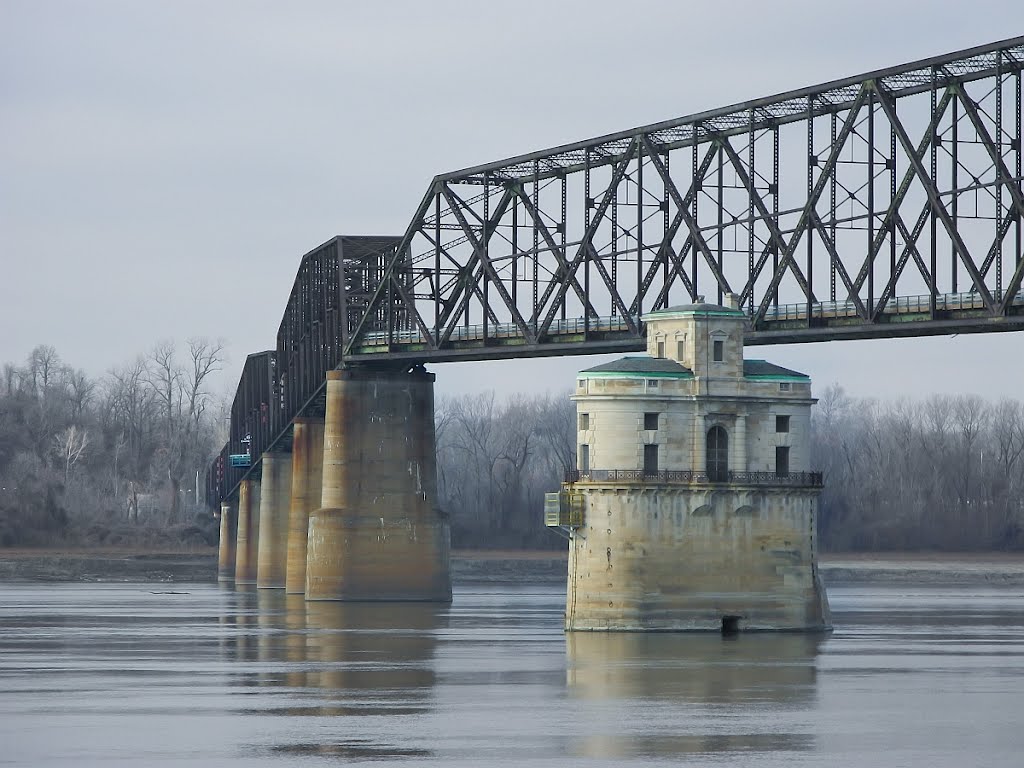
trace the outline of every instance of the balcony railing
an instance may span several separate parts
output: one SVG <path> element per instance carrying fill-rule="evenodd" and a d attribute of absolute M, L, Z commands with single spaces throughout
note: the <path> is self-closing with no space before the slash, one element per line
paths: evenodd
<path fill-rule="evenodd" d="M 791 487 L 823 487 L 823 475 L 819 472 L 792 472 L 785 474 L 778 474 L 774 472 L 741 472 L 731 471 L 722 476 L 713 476 L 706 472 L 698 472 L 687 470 L 660 470 L 651 472 L 637 469 L 629 470 L 569 470 L 565 476 L 565 483 L 586 482 L 612 482 L 662 484 L 707 485 L 719 485 L 730 484 Z"/>

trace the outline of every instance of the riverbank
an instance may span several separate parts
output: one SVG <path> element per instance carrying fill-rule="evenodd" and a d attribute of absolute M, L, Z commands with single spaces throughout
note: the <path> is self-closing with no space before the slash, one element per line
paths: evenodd
<path fill-rule="evenodd" d="M 0 581 L 83 582 L 208 582 L 216 580 L 217 555 L 214 549 L 200 549 L 184 552 L 149 552 L 109 549 L 105 550 L 0 550 Z M 822 555 L 820 569 L 826 584 L 854 584 L 905 583 L 947 585 L 965 584 L 1024 585 L 1024 553 L 853 553 Z M 453 581 L 457 584 L 511 583 L 520 584 L 553 584 L 565 582 L 567 566 L 565 554 L 539 551 L 495 550 L 454 551 L 452 558 Z"/>

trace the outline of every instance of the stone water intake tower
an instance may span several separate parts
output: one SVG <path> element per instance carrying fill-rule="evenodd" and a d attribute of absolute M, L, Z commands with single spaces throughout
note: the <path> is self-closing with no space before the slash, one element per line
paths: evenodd
<path fill-rule="evenodd" d="M 759 360 L 743 360 L 745 315 L 729 295 L 726 307 L 703 303 L 674 307 L 646 315 L 648 356 L 628 357 L 579 372 L 573 399 L 577 405 L 577 465 L 558 494 L 548 494 L 545 522 L 570 538 L 565 629 L 601 631 L 767 630 L 820 631 L 830 629 L 829 606 L 817 565 L 816 511 L 822 475 L 810 471 L 810 435 L 811 385 L 808 376 Z"/>

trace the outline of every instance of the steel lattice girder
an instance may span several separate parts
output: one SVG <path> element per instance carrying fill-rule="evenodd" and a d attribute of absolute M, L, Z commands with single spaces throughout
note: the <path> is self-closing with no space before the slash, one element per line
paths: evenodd
<path fill-rule="evenodd" d="M 751 342 L 947 332 L 957 319 L 963 331 L 1019 328 L 1017 296 L 1021 285 L 1021 77 L 1024 37 L 435 177 L 345 346 L 345 360 L 484 358 L 641 348 L 643 313 L 708 294 L 736 293 L 752 317 Z"/>
<path fill-rule="evenodd" d="M 752 318 L 747 344 L 1024 329 L 1024 276 L 1021 79 L 1024 38 L 1015 39 L 435 177 L 403 236 L 335 237 L 304 255 L 278 332 L 277 349 L 248 357 L 232 409 L 230 440 L 206 476 L 210 502 L 230 497 L 242 477 L 259 472 L 258 459 L 265 450 L 286 448 L 293 418 L 316 412 L 326 371 L 343 365 L 408 366 L 430 361 L 643 350 L 643 312 L 697 300 L 701 292 L 734 293 Z M 229 456 L 250 451 L 251 468 L 231 468 Z"/>

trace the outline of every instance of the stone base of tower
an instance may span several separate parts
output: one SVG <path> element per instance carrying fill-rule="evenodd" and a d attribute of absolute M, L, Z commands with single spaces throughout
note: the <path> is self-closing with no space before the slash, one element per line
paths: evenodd
<path fill-rule="evenodd" d="M 825 631 L 832 627 L 826 592 L 818 574 L 816 546 L 816 488 L 717 487 L 704 489 L 652 484 L 627 487 L 587 483 L 574 486 L 573 491 L 584 494 L 584 522 L 570 540 L 565 628 L 572 631 Z"/>
<path fill-rule="evenodd" d="M 349 370 L 328 372 L 321 507 L 310 512 L 307 539 L 306 600 L 391 601 L 450 601 L 449 526 L 437 505 L 433 394 L 433 376 L 421 370 L 403 374 Z"/>

